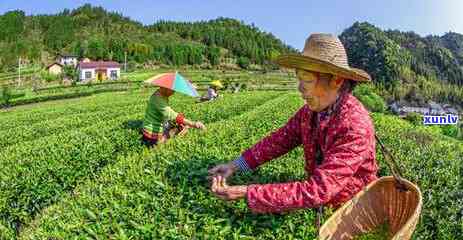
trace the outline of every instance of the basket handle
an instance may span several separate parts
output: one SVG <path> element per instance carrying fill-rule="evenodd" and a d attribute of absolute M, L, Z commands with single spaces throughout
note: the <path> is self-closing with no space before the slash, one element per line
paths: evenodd
<path fill-rule="evenodd" d="M 388 166 L 391 171 L 393 176 L 396 181 L 396 187 L 400 190 L 404 191 L 408 191 L 409 189 L 401 177 L 402 173 L 394 157 L 387 149 L 383 144 L 379 137 L 375 134 L 375 137 L 380 146 L 385 159 Z M 350 202 L 350 206 L 353 206 L 357 204 L 358 200 L 358 198 L 356 194 L 351 200 Z M 318 232 L 318 237 L 320 232 L 320 228 L 317 228 Z M 364 186 L 364 191 L 366 188 L 366 186 Z M 318 213 L 317 216 L 318 218 Z"/>
<path fill-rule="evenodd" d="M 397 183 L 397 187 L 402 190 L 408 190 L 408 188 L 401 176 L 403 175 L 401 170 L 398 166 L 397 162 L 395 158 L 386 147 L 385 147 L 380 139 L 376 133 L 375 137 L 381 148 L 381 150 L 388 166 L 393 176 Z"/>

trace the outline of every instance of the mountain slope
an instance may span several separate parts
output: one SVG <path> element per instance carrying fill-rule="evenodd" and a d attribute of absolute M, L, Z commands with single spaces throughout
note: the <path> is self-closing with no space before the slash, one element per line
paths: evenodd
<path fill-rule="evenodd" d="M 463 35 L 454 33 L 448 33 L 441 37 L 435 36 L 422 37 L 413 32 L 401 32 L 397 30 L 390 30 L 384 31 L 367 22 L 356 22 L 350 27 L 343 31 L 340 37 L 346 48 L 350 62 L 353 66 L 365 69 L 372 75 L 383 96 L 387 96 L 391 100 L 405 100 L 420 105 L 426 101 L 431 100 L 454 103 L 459 105 L 463 104 L 463 69 L 462 58 Z"/>
<path fill-rule="evenodd" d="M 96 59 L 112 59 L 120 62 L 124 61 L 125 52 L 127 52 L 129 62 L 167 64 L 179 65 L 208 63 L 212 65 L 218 65 L 227 57 L 229 62 L 236 63 L 246 67 L 253 63 L 260 64 L 267 63 L 270 58 L 281 53 L 294 50 L 272 35 L 261 31 L 252 25 L 248 25 L 233 19 L 221 18 L 205 22 L 193 23 L 183 23 L 159 22 L 149 26 L 145 26 L 118 13 L 109 12 L 101 7 L 95 7 L 88 4 L 73 10 L 65 10 L 58 14 L 52 15 L 44 15 L 26 16 L 23 11 L 12 11 L 0 16 L 0 23 L 4 28 L 0 29 L 0 70 L 5 70 L 15 66 L 20 56 L 27 62 L 46 64 L 58 53 L 69 53 Z"/>

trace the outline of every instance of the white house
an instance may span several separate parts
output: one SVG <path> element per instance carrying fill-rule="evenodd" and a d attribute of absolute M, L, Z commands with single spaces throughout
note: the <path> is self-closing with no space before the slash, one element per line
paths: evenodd
<path fill-rule="evenodd" d="M 94 79 L 99 80 L 99 81 L 108 79 L 113 80 L 117 80 L 120 76 L 120 64 L 116 62 L 112 61 L 92 61 L 88 62 L 80 62 L 77 67 L 77 70 L 79 74 L 79 81 L 88 81 Z"/>
<path fill-rule="evenodd" d="M 458 115 L 458 110 L 455 108 L 451 107 L 451 105 L 447 104 L 441 105 L 435 102 L 431 101 L 429 101 L 427 105 L 428 106 L 422 107 L 400 106 L 396 101 L 388 106 L 393 113 L 401 115 L 405 115 L 412 112 L 417 113 L 424 115 L 438 115 L 453 114 Z"/>
<path fill-rule="evenodd" d="M 66 55 L 62 54 L 58 56 L 57 61 L 59 63 L 64 66 L 73 66 L 75 67 L 78 63 L 78 56 L 72 55 Z"/>

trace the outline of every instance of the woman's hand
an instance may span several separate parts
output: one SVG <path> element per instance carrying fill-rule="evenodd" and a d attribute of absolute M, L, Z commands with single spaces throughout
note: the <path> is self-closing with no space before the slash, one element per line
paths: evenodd
<path fill-rule="evenodd" d="M 219 175 L 214 177 L 213 176 L 212 187 L 211 185 L 211 190 L 215 196 L 221 199 L 228 201 L 237 200 L 245 197 L 247 192 L 247 186 L 228 186 L 226 183 L 226 179 Z"/>
<path fill-rule="evenodd" d="M 206 128 L 204 124 L 202 122 L 198 121 L 196 123 L 195 121 L 194 127 L 198 129 L 205 130 Z"/>
<path fill-rule="evenodd" d="M 227 178 L 234 174 L 237 171 L 238 167 L 232 162 L 228 162 L 230 163 L 222 164 L 218 165 L 214 167 L 208 171 L 209 175 L 209 179 L 212 179 L 217 176 L 220 176 L 226 179 Z"/>
<path fill-rule="evenodd" d="M 202 122 L 198 121 L 193 121 L 186 119 L 183 120 L 185 125 L 190 127 L 204 130 L 206 129 L 205 125 Z"/>

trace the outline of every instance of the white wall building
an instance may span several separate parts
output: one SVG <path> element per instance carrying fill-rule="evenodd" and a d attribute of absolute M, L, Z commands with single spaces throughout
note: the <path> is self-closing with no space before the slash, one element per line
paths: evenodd
<path fill-rule="evenodd" d="M 120 64 L 116 62 L 110 61 L 91 61 L 89 62 L 80 62 L 77 67 L 79 75 L 79 81 L 100 80 L 98 81 L 107 80 L 116 80 L 120 78 Z"/>
<path fill-rule="evenodd" d="M 72 55 L 59 55 L 57 61 L 59 63 L 64 66 L 73 66 L 75 67 L 78 63 L 78 56 Z"/>

